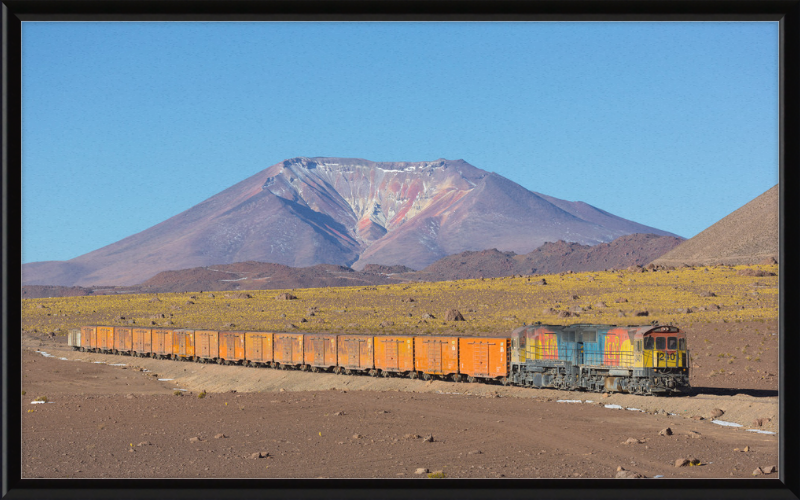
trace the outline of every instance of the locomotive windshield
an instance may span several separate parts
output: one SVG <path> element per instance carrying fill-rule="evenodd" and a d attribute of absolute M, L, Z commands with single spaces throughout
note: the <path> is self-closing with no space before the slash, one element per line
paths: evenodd
<path fill-rule="evenodd" d="M 666 346 L 666 338 L 664 337 L 656 337 L 656 349 L 660 350 L 664 350 Z"/>
<path fill-rule="evenodd" d="M 675 350 L 677 347 L 677 338 L 675 337 L 668 337 L 667 340 L 667 349 L 671 350 Z"/>
<path fill-rule="evenodd" d="M 644 342 L 644 349 L 649 350 L 653 349 L 654 345 L 654 341 L 653 337 L 645 337 Z"/>

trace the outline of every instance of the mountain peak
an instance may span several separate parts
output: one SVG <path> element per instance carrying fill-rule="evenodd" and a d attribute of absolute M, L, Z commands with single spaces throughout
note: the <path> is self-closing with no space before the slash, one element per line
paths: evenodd
<path fill-rule="evenodd" d="M 586 244 L 610 241 L 625 234 L 642 233 L 670 234 L 589 207 L 537 194 L 501 176 L 475 167 L 462 159 L 407 162 L 377 162 L 360 158 L 298 156 L 278 162 L 182 213 L 144 231 L 67 262 L 25 266 L 24 284 L 74 285 L 97 284 L 124 285 L 138 283 L 162 271 L 257 260 L 301 268 L 318 264 L 351 265 L 358 270 L 368 264 L 399 265 L 420 269 L 447 255 L 492 248 L 524 254 L 549 241 L 566 240 Z"/>

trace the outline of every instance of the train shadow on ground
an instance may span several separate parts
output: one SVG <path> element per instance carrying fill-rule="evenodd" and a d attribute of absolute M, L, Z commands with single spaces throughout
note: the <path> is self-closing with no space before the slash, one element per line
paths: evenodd
<path fill-rule="evenodd" d="M 727 388 L 709 387 L 694 386 L 683 390 L 682 395 L 688 396 L 705 395 L 712 395 L 729 396 L 744 395 L 754 397 L 777 397 L 780 393 L 776 390 L 748 389 Z"/>

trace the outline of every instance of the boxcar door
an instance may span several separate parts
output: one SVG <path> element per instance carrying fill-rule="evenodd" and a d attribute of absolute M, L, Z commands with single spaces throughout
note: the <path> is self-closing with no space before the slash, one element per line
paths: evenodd
<path fill-rule="evenodd" d="M 312 345 L 314 356 L 314 365 L 324 365 L 325 359 L 324 360 L 325 348 L 325 339 L 318 337 L 312 340 Z"/>
<path fill-rule="evenodd" d="M 259 335 L 255 335 L 252 337 L 253 341 L 253 360 L 262 361 L 263 359 L 263 336 Z"/>
<path fill-rule="evenodd" d="M 360 367 L 367 367 L 372 368 L 373 362 L 373 356 L 372 347 L 369 340 L 363 339 L 358 339 L 357 349 L 358 347 L 357 354 L 358 358 Z"/>
<path fill-rule="evenodd" d="M 395 340 L 387 340 L 386 350 L 386 354 L 387 368 L 399 369 L 399 341 Z"/>
<path fill-rule="evenodd" d="M 434 373 L 442 373 L 442 342 L 438 340 L 425 340 L 424 343 L 426 346 L 427 353 L 428 371 Z"/>
<path fill-rule="evenodd" d="M 476 342 L 474 350 L 474 371 L 476 375 L 486 376 L 489 372 L 489 343 L 484 343 Z"/>

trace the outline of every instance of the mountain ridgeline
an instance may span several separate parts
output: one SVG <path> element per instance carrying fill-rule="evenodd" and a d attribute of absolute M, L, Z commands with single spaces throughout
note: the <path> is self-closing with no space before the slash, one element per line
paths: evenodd
<path fill-rule="evenodd" d="M 569 202 L 528 190 L 499 175 L 476 168 L 462 160 L 439 160 L 427 162 L 378 162 L 348 158 L 299 158 L 279 162 L 181 213 L 143 231 L 72 260 L 30 263 L 22 266 L 22 284 L 71 286 L 130 285 L 142 283 L 161 272 L 253 261 L 300 268 L 321 265 L 345 266 L 360 271 L 368 265 L 401 266 L 419 270 L 449 255 L 495 248 L 502 252 L 526 254 L 549 242 L 562 240 L 583 245 L 598 245 L 629 234 L 642 233 L 675 237 L 676 235 L 615 216 L 582 202 Z"/>

